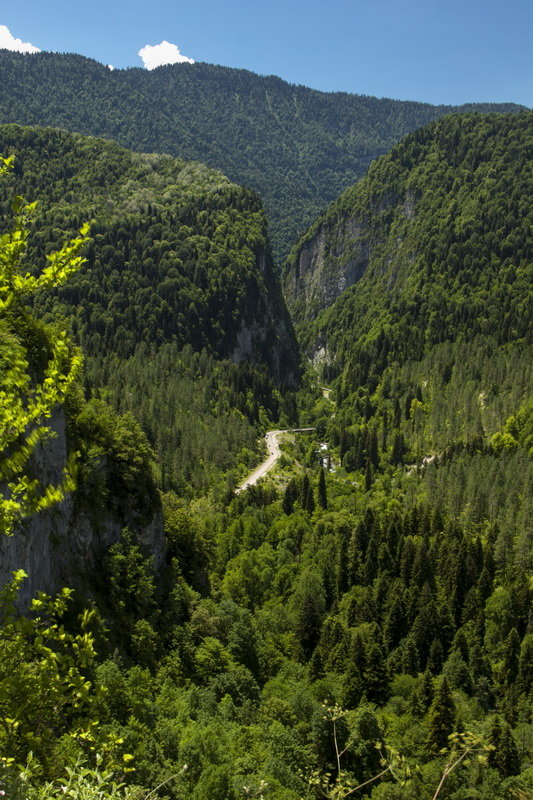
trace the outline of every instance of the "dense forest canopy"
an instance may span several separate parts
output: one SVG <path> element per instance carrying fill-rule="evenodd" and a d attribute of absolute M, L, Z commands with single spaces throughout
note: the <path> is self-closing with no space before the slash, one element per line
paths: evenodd
<path fill-rule="evenodd" d="M 26 617 L 15 610 L 23 572 L 0 590 L 0 791 L 19 800 L 149 800 L 322 800 L 364 796 L 377 800 L 525 800 L 533 791 L 533 677 L 532 586 L 533 385 L 531 349 L 531 114 L 449 116 L 407 137 L 319 219 L 292 254 L 287 273 L 303 347 L 321 356 L 303 378 L 297 398 L 278 382 L 269 339 L 253 360 L 230 361 L 235 339 L 234 297 L 253 321 L 267 303 L 272 319 L 286 319 L 268 256 L 264 219 L 256 196 L 203 167 L 160 156 L 134 156 L 115 145 L 49 130 L 0 129 L 4 148 L 20 152 L 19 166 L 2 200 L 5 216 L 14 188 L 40 200 L 28 264 L 89 215 L 93 220 L 88 270 L 24 310 L 28 342 L 22 342 L 10 319 L 0 319 L 3 353 L 25 347 L 27 381 L 35 379 L 41 342 L 53 342 L 58 313 L 71 318 L 74 333 L 88 349 L 84 375 L 64 400 L 72 449 L 78 453 L 78 488 L 73 501 L 104 523 L 118 505 L 125 526 L 78 591 L 37 598 Z M 341 276 L 350 258 L 363 267 L 356 282 L 325 309 L 305 303 L 298 253 L 319 238 L 322 276 Z M 297 421 L 309 432 L 285 435 L 282 458 L 264 483 L 234 495 L 235 481 L 255 459 L 257 431 Z M 142 537 L 142 525 L 162 508 L 165 542 L 158 561 Z M 197 313 L 181 325 L 178 317 L 187 302 Z M 102 66 L 88 62 L 101 84 L 108 86 Z M 65 56 L 74 76 L 85 60 Z M 154 82 L 186 72 L 156 70 Z M 40 63 L 54 73 L 55 57 L 44 55 Z M 287 354 L 295 353 L 287 326 Z"/>
<path fill-rule="evenodd" d="M 291 310 L 298 321 L 314 317 L 326 305 L 307 288 L 303 252 L 315 242 L 321 245 L 326 263 L 321 279 L 345 277 L 350 263 L 360 261 L 363 267 L 355 282 L 356 286 L 343 293 L 333 315 L 344 314 L 343 309 L 353 306 L 352 320 L 342 320 L 338 330 L 361 337 L 384 331 L 386 318 L 403 316 L 410 324 L 410 307 L 400 308 L 401 303 L 419 307 L 416 329 L 425 328 L 427 343 L 462 337 L 476 324 L 487 314 L 486 329 L 502 326 L 501 337 L 523 338 L 531 312 L 529 294 L 526 290 L 531 257 L 531 210 L 529 199 L 532 176 L 532 111 L 515 115 L 452 115 L 409 135 L 387 155 L 373 163 L 364 179 L 341 195 L 311 227 L 293 249 L 285 267 L 286 288 Z M 431 330 L 438 320 L 442 330 Z"/>
<path fill-rule="evenodd" d="M 26 55 L 1 50 L 2 92 L 0 99 L 0 122 L 51 126 L 112 139 L 136 151 L 167 153 L 186 159 L 199 160 L 222 171 L 233 180 L 261 193 L 268 214 L 275 257 L 281 262 L 297 237 L 329 201 L 363 175 L 371 160 L 385 153 L 406 133 L 459 108 L 338 93 L 325 93 L 289 84 L 274 76 L 262 77 L 246 71 L 200 63 L 164 66 L 150 72 L 142 69 L 112 70 L 83 56 L 51 53 Z M 473 104 L 460 110 L 519 110 L 512 104 Z"/>
<path fill-rule="evenodd" d="M 3 187 L 2 204 L 7 214 L 12 190 L 40 201 L 36 209 L 38 230 L 30 241 L 26 260 L 28 264 L 53 247 L 61 233 L 91 219 L 91 245 L 87 250 L 87 267 L 56 296 L 41 296 L 38 310 L 41 315 L 57 304 L 72 321 L 73 329 L 88 355 L 103 351 L 129 356 L 138 342 L 161 344 L 168 341 L 207 350 L 219 357 L 246 356 L 269 365 L 274 374 L 294 370 L 294 342 L 269 254 L 265 219 L 258 196 L 229 182 L 224 176 L 203 166 L 159 155 L 138 155 L 102 140 L 44 129 L 1 126 L 0 145 L 5 153 L 17 153 L 13 178 Z M 238 341 L 243 329 L 254 323 L 264 328 L 263 342 L 258 335 L 255 351 L 246 351 Z"/>

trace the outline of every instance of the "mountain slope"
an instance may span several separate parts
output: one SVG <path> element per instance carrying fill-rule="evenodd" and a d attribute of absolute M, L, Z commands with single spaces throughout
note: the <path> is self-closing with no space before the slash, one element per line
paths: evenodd
<path fill-rule="evenodd" d="M 526 337 L 530 299 L 526 290 L 531 251 L 531 212 L 529 200 L 533 138 L 533 114 L 527 112 L 514 116 L 450 116 L 408 136 L 387 155 L 373 164 L 365 178 L 342 195 L 313 225 L 293 250 L 285 269 L 285 293 L 296 320 L 310 320 L 339 297 L 334 310 L 319 323 L 337 331 L 335 348 L 348 331 L 350 336 L 374 338 L 392 318 L 405 317 L 407 324 L 418 329 L 419 344 L 410 354 L 419 355 L 427 344 L 496 329 L 501 340 Z"/>
<path fill-rule="evenodd" d="M 204 64 L 166 66 L 150 72 L 141 69 L 113 70 L 81 56 L 41 53 L 28 56 L 2 50 L 0 57 L 2 76 L 2 95 L 0 101 L 0 122 L 52 126 L 113 139 L 134 150 L 163 152 L 189 159 L 199 160 L 224 171 L 231 179 L 261 192 L 270 222 L 275 256 L 285 256 L 296 237 L 330 201 L 362 175 L 371 161 L 391 148 L 403 135 L 456 108 L 336 93 L 328 94 L 289 84 L 274 76 L 262 77 L 249 72 Z M 478 105 L 464 110 L 511 110 L 519 108 L 511 105 Z"/>
<path fill-rule="evenodd" d="M 117 410 L 134 414 L 148 433 L 159 458 L 159 484 L 165 488 L 178 487 L 184 492 L 204 490 L 222 474 L 240 467 L 244 472 L 257 447 L 257 426 L 264 411 L 275 418 L 280 410 L 279 388 L 297 384 L 298 350 L 270 254 L 264 214 L 257 194 L 230 183 L 222 174 L 203 166 L 165 156 L 134 154 L 113 143 L 55 130 L 0 126 L 0 152 L 16 154 L 14 173 L 1 188 L 0 207 L 9 218 L 11 197 L 17 193 L 38 201 L 26 262 L 28 270 L 85 220 L 92 220 L 92 241 L 87 250 L 87 264 L 65 287 L 35 297 L 34 308 L 41 318 L 68 317 L 72 332 L 86 355 L 86 377 L 92 392 L 110 400 Z"/>
<path fill-rule="evenodd" d="M 330 433 L 339 444 L 341 461 L 348 471 L 360 472 L 369 487 L 377 477 L 392 474 L 468 525 L 488 525 L 499 530 L 498 547 L 505 548 L 502 530 L 514 541 L 516 558 L 530 560 L 531 459 L 528 446 L 520 439 L 518 419 L 529 425 L 533 390 L 531 323 L 533 317 L 532 258 L 533 113 L 514 115 L 460 115 L 448 117 L 406 137 L 391 153 L 373 164 L 364 180 L 342 195 L 314 225 L 291 254 L 285 274 L 286 294 L 297 320 L 306 353 L 324 364 L 325 376 L 334 379 L 340 407 Z M 504 437 L 515 426 L 513 442 Z"/>
<path fill-rule="evenodd" d="M 71 320 L 86 354 L 115 351 L 121 356 L 129 356 L 139 342 L 161 344 L 168 341 L 207 350 L 219 358 L 248 359 L 266 364 L 277 379 L 294 371 L 295 351 L 289 322 L 269 254 L 265 220 L 258 197 L 251 192 L 231 184 L 224 176 L 203 166 L 156 155 L 136 155 L 112 143 L 57 131 L 4 126 L 0 130 L 0 151 L 16 154 L 15 173 L 2 189 L 5 206 L 13 190 L 38 200 L 36 223 L 38 231 L 31 243 L 27 262 L 53 247 L 60 232 L 77 228 L 81 220 L 93 219 L 87 268 L 55 296 L 41 296 L 36 304 L 42 314 L 58 304 Z"/>
<path fill-rule="evenodd" d="M 39 597 L 36 618 L 19 620 L 9 609 L 14 587 L 0 592 L 6 625 L 0 626 L 1 750 L 5 755 L 0 788 L 8 797 L 155 796 L 161 789 L 171 800 L 258 797 L 281 800 L 346 796 L 362 785 L 371 800 L 416 800 L 445 793 L 449 799 L 531 797 L 532 664 L 531 603 L 532 411 L 533 359 L 522 317 L 531 296 L 529 203 L 531 115 L 515 118 L 449 118 L 409 138 L 337 204 L 305 239 L 312 253 L 315 233 L 320 233 L 323 277 L 354 255 L 365 235 L 369 242 L 359 281 L 315 318 L 316 308 L 300 323 L 311 353 L 322 344 L 333 389 L 316 385 L 303 399 L 303 423 L 315 430 L 284 444 L 284 456 L 266 482 L 235 496 L 215 491 L 209 474 L 204 498 L 164 494 L 166 557 L 160 576 L 128 530 L 95 564 L 96 608 L 78 620 Z M 143 290 L 135 300 L 147 339 L 134 348 L 113 330 L 114 295 L 110 294 L 108 354 L 90 358 L 91 385 L 148 418 L 187 470 L 207 473 L 215 451 L 202 452 L 198 439 L 245 439 L 235 428 L 240 415 L 225 416 L 235 397 L 256 406 L 269 382 L 258 365 L 237 364 L 157 338 Z M 144 248 L 142 220 L 124 237 L 113 227 L 121 193 L 120 151 L 67 136 L 79 148 L 105 148 L 101 177 L 109 203 L 91 195 L 93 163 L 67 177 L 70 188 L 80 179 L 86 194 L 78 210 L 97 209 L 95 259 L 115 266 L 115 284 L 130 267 L 125 241 L 157 277 L 159 243 L 175 230 L 162 222 Z M 79 433 L 94 435 L 85 465 L 94 474 L 85 494 L 97 514 L 104 488 L 113 504 L 130 485 L 144 497 L 137 469 L 150 450 L 95 402 L 75 417 Z M 146 196 L 162 217 L 163 165 L 141 178 L 139 168 L 151 161 L 131 159 L 126 195 Z M 67 216 L 57 201 L 68 189 L 57 181 L 56 166 L 44 174 L 58 214 L 41 215 L 49 235 Z M 182 187 L 172 202 L 189 211 L 187 239 L 202 239 L 194 186 L 190 197 Z M 38 152 L 54 161 L 58 135 L 42 131 Z M 240 224 L 229 226 L 227 244 L 246 241 L 246 202 Z M 112 483 L 102 487 L 100 460 L 109 456 L 118 468 Z M 98 282 L 89 283 L 87 300 L 100 299 Z M 501 320 L 495 313 L 493 296 L 503 303 Z M 87 747 L 96 755 L 86 768 Z"/>

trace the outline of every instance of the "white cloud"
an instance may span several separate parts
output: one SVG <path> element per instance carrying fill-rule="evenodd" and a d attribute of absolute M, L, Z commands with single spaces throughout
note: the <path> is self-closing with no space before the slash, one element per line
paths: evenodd
<path fill-rule="evenodd" d="M 24 42 L 20 39 L 14 38 L 7 26 L 3 25 L 0 25 L 0 49 L 6 49 L 8 50 L 26 53 L 35 53 L 40 52 L 40 49 L 28 42 Z"/>
<path fill-rule="evenodd" d="M 115 69 L 113 65 L 109 64 L 108 63 L 107 68 L 111 71 L 113 71 Z"/>
<path fill-rule="evenodd" d="M 163 40 L 160 44 L 152 46 L 147 44 L 137 52 L 141 58 L 147 70 L 152 70 L 159 66 L 178 63 L 195 63 L 193 59 L 186 56 L 182 55 L 179 49 L 176 45 L 165 40 Z"/>

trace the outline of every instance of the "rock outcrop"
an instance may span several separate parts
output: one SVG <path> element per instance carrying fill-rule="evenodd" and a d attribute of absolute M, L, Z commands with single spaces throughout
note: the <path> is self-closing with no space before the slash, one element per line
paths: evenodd
<path fill-rule="evenodd" d="M 32 598 L 40 592 L 52 594 L 65 586 L 80 590 L 84 595 L 91 594 L 91 586 L 104 554 L 113 543 L 118 541 L 125 524 L 130 526 L 146 553 L 154 557 L 156 570 L 161 568 L 165 553 L 165 545 L 162 516 L 156 507 L 150 519 L 141 521 L 125 517 L 121 518 L 109 508 L 95 518 L 75 491 L 53 507 L 24 521 L 12 536 L 0 536 L 0 586 L 7 583 L 15 570 L 23 569 L 29 575 L 22 585 L 18 600 L 20 608 L 27 608 Z M 60 483 L 67 460 L 69 446 L 65 413 L 59 408 L 49 424 L 55 435 L 38 447 L 31 459 L 31 469 L 43 486 Z"/>
<path fill-rule="evenodd" d="M 338 227 L 332 229 L 328 224 L 320 225 L 311 238 L 306 238 L 296 252 L 285 275 L 284 287 L 287 304 L 296 317 L 314 318 L 320 311 L 330 306 L 343 291 L 358 282 L 362 277 L 369 262 L 371 249 L 366 224 L 352 217 L 340 222 Z"/>

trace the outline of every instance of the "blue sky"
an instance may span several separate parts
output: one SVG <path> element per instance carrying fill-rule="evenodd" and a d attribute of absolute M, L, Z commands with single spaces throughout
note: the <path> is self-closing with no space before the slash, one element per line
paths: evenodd
<path fill-rule="evenodd" d="M 79 53 L 118 68 L 144 65 L 137 52 L 146 45 L 157 45 L 164 40 L 175 45 L 186 58 L 250 70 L 262 74 L 275 74 L 289 81 L 328 91 L 336 90 L 401 99 L 454 104 L 479 101 L 511 101 L 533 106 L 533 0 L 309 0 L 223 0 L 149 0 L 92 0 L 91 4 L 60 0 L 28 0 L 10 4 L 0 12 L 0 26 L 7 26 L 12 36 L 44 50 Z"/>

